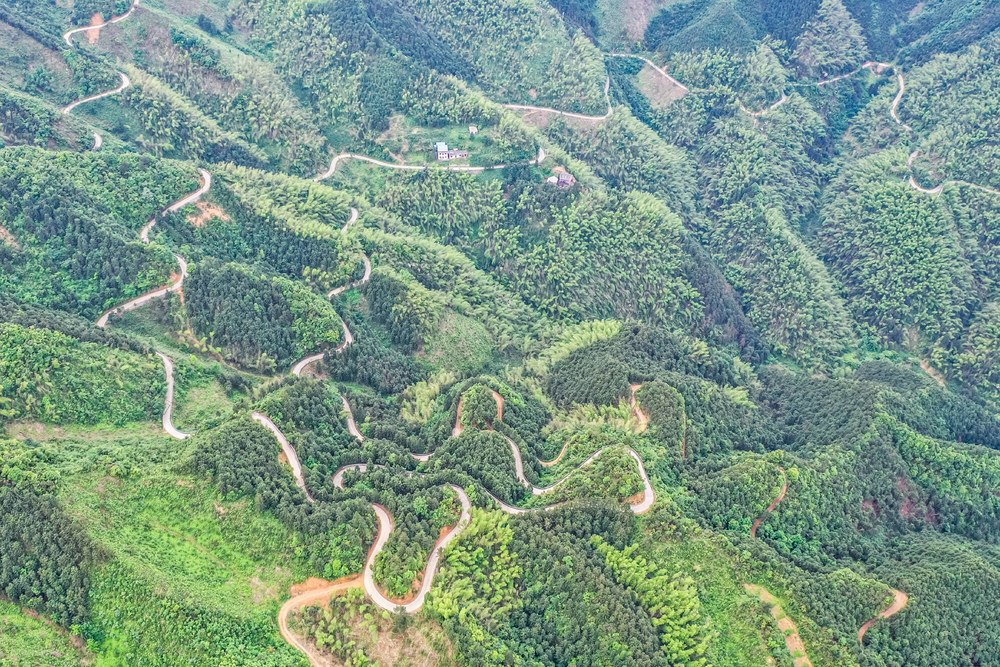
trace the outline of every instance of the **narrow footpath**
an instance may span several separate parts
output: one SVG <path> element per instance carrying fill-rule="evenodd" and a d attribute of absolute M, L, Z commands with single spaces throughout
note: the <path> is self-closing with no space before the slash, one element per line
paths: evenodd
<path fill-rule="evenodd" d="M 777 622 L 779 629 L 783 632 L 787 650 L 792 657 L 795 667 L 812 667 L 812 663 L 808 656 L 805 646 L 799 634 L 797 625 L 785 612 L 777 599 L 766 588 L 753 584 L 745 583 L 744 587 L 752 595 L 771 607 L 771 615 Z"/>
<path fill-rule="evenodd" d="M 757 530 L 766 517 L 770 515 L 778 506 L 785 497 L 787 492 L 787 475 L 784 468 L 779 467 L 783 480 L 782 486 L 778 495 L 766 509 L 762 515 L 756 519 L 751 529 L 751 538 L 756 539 Z"/>

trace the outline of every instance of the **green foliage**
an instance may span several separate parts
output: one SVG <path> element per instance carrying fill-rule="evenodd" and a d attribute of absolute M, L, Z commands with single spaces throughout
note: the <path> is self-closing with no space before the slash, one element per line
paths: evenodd
<path fill-rule="evenodd" d="M 660 628 L 661 638 L 668 663 L 689 665 L 693 667 L 707 667 L 708 661 L 704 658 L 711 636 L 708 621 L 702 620 L 700 604 L 694 582 L 691 578 L 674 573 L 636 553 L 639 545 L 632 545 L 620 551 L 607 544 L 598 536 L 594 536 L 591 541 L 607 561 L 617 581 L 628 586 L 639 595 L 643 608 L 652 616 L 654 625 Z"/>
<path fill-rule="evenodd" d="M 110 563 L 95 573 L 91 596 L 95 612 L 84 628 L 84 633 L 110 664 L 173 665 L 179 660 L 224 665 L 254 664 L 270 667 L 289 667 L 301 665 L 301 654 L 282 640 L 274 630 L 272 619 L 256 615 L 248 618 L 196 605 L 182 597 L 174 597 L 162 590 L 163 583 L 144 579 L 140 571 L 120 563 Z"/>
<path fill-rule="evenodd" d="M 279 277 L 266 277 L 238 264 L 224 264 L 216 260 L 207 260 L 193 267 L 189 280 L 185 283 L 186 305 L 195 331 L 208 339 L 210 344 L 222 347 L 228 356 L 241 364 L 264 370 L 273 370 L 324 346 L 339 343 L 343 336 L 341 319 L 329 303 L 299 283 Z"/>
<path fill-rule="evenodd" d="M 774 113 L 766 122 L 778 125 L 773 132 L 759 133 L 746 125 L 730 122 L 717 127 L 702 149 L 712 213 L 705 244 L 722 264 L 724 275 L 741 296 L 749 318 L 778 352 L 809 368 L 823 368 L 835 363 L 853 340 L 844 306 L 825 268 L 795 233 L 789 221 L 814 205 L 818 174 L 805 153 L 813 139 L 818 123 L 792 125 L 783 113 Z M 765 200 L 773 206 L 760 206 Z"/>
<path fill-rule="evenodd" d="M 0 243 L 0 290 L 19 299 L 97 319 L 99 314 L 115 303 L 165 284 L 176 263 L 164 248 L 141 244 L 138 237 L 140 229 L 156 211 L 194 189 L 193 169 L 135 154 L 118 155 L 107 153 L 80 155 L 61 153 L 56 157 L 35 148 L 0 149 L 0 223 L 15 240 L 14 244 Z"/>
<path fill-rule="evenodd" d="M 471 260 L 456 249 L 410 234 L 392 234 L 366 230 L 363 236 L 386 266 L 405 266 L 407 271 L 419 285 L 435 292 L 422 298 L 424 309 L 435 309 L 434 302 L 446 301 L 452 304 L 456 311 L 480 321 L 492 336 L 499 351 L 505 352 L 521 348 L 530 334 L 542 329 L 549 323 L 524 303 L 518 295 L 506 289 L 493 277 L 477 269 Z M 373 307 L 378 308 L 381 301 L 367 287 L 374 288 L 377 272 L 364 291 Z M 403 336 L 404 346 L 415 344 L 408 333 Z M 403 317 L 401 312 L 395 317 Z"/>
<path fill-rule="evenodd" d="M 636 318 L 658 323 L 676 321 L 683 325 L 700 320 L 702 312 L 700 296 L 686 280 L 681 270 L 683 229 L 679 219 L 659 200 L 645 193 L 634 193 L 618 198 L 586 194 L 560 209 L 546 209 L 544 185 L 520 196 L 514 219 L 519 226 L 498 237 L 496 250 L 486 250 L 511 276 L 509 283 L 532 305 L 558 319 Z M 536 237 L 538 225 L 544 228 L 540 239 Z"/>
<path fill-rule="evenodd" d="M 342 310 L 345 321 L 355 338 L 355 342 L 340 352 L 328 352 L 325 358 L 327 368 L 334 379 L 370 386 L 380 392 L 388 394 L 396 394 L 422 376 L 413 358 L 392 345 L 389 337 L 382 327 L 372 322 L 357 311 Z"/>
<path fill-rule="evenodd" d="M 641 387 L 635 394 L 637 408 L 647 415 L 655 436 L 669 447 L 674 447 L 679 453 L 686 436 L 686 417 L 683 395 L 671 386 L 662 382 L 643 383 Z"/>
<path fill-rule="evenodd" d="M 451 489 L 434 487 L 419 492 L 405 499 L 396 498 L 392 510 L 394 522 L 393 532 L 373 565 L 373 574 L 375 582 L 392 597 L 399 597 L 414 590 L 418 584 L 417 575 L 426 576 L 425 568 L 428 557 L 442 529 L 457 524 L 460 510 L 457 497 Z"/>
<path fill-rule="evenodd" d="M 494 431 L 486 431 L 475 429 L 466 429 L 460 437 L 450 439 L 437 449 L 430 462 L 431 470 L 455 470 L 463 472 L 480 481 L 488 491 L 504 502 L 513 503 L 523 495 L 525 489 L 516 478 L 514 459 L 510 446 L 502 435 Z"/>
<path fill-rule="evenodd" d="M 361 589 L 353 588 L 332 598 L 326 608 L 310 607 L 303 611 L 303 619 L 307 634 L 314 639 L 318 648 L 328 651 L 336 658 L 349 665 L 361 665 L 376 664 L 370 655 L 392 659 L 417 653 L 435 665 L 453 665 L 447 651 L 448 645 L 439 626 L 424 619 L 396 616 L 391 622 L 388 615 L 367 601 Z M 387 656 L 383 648 L 386 642 L 391 643 L 391 653 Z"/>
<path fill-rule="evenodd" d="M 795 57 L 808 75 L 823 78 L 860 64 L 866 55 L 867 45 L 860 26 L 853 18 L 844 6 L 842 0 L 823 0 L 820 4 L 817 14 L 797 37 Z"/>
<path fill-rule="evenodd" d="M 133 84 L 120 93 L 123 104 L 132 111 L 138 122 L 140 130 L 134 140 L 146 151 L 155 155 L 201 159 L 214 162 L 224 161 L 254 167 L 262 166 L 268 162 L 262 152 L 241 139 L 222 129 L 215 120 L 208 116 L 157 78 L 133 67 L 127 72 Z"/>
<path fill-rule="evenodd" d="M 50 462 L 44 454 L 29 450 L 20 442 L 0 439 L 0 451 L 4 462 L 0 470 L 0 593 L 14 603 L 31 607 L 50 616 L 56 621 L 67 626 L 83 622 L 88 615 L 87 600 L 91 572 L 101 557 L 101 553 L 76 522 L 66 514 L 52 493 L 53 488 L 58 477 L 48 466 Z"/>
<path fill-rule="evenodd" d="M 867 621 L 888 607 L 892 600 L 892 592 L 885 584 L 846 568 L 841 568 L 828 573 L 810 573 L 800 578 L 795 585 L 797 595 L 802 601 L 811 618 L 844 640 L 853 641 L 859 628 Z"/>
<path fill-rule="evenodd" d="M 158 359 L 79 341 L 53 331 L 0 323 L 0 419 L 7 421 L 17 419 L 34 419 L 48 423 L 109 424 L 121 425 L 133 421 L 143 421 L 160 415 L 165 388 L 162 367 Z"/>
<path fill-rule="evenodd" d="M 499 406 L 488 386 L 476 384 L 462 394 L 462 425 L 468 428 L 476 427 L 485 428 L 495 422 L 499 421 Z"/>
<path fill-rule="evenodd" d="M 498 625 L 495 620 L 520 609 L 522 605 L 514 582 L 523 575 L 523 568 L 510 548 L 514 535 L 508 516 L 500 512 L 475 510 L 471 522 L 460 539 L 455 541 L 447 550 L 433 588 L 427 599 L 427 608 L 432 616 L 440 619 L 450 634 L 458 637 L 460 650 L 469 656 L 492 664 L 501 662 L 509 650 L 498 634 Z"/>
<path fill-rule="evenodd" d="M 72 639 L 43 619 L 35 618 L 24 612 L 18 607 L 5 601 L 0 601 L 0 660 L 14 660 L 28 664 L 45 664 L 54 667 L 69 667 L 82 664 L 89 656 L 86 652 L 74 646 Z"/>
<path fill-rule="evenodd" d="M 910 595 L 909 605 L 890 622 L 877 623 L 865 636 L 866 652 L 874 653 L 872 663 L 879 666 L 902 662 L 925 666 L 976 661 L 987 663 L 998 660 L 997 643 L 992 641 L 997 623 L 996 610 L 988 602 L 996 592 L 1000 581 L 996 548 L 926 533 L 908 537 L 900 543 L 897 551 L 880 562 L 875 571 L 879 578 Z M 948 641 L 936 641 L 943 633 L 950 637 Z"/>
<path fill-rule="evenodd" d="M 717 530 L 732 530 L 748 534 L 754 522 L 778 496 L 786 478 L 776 466 L 756 457 L 747 457 L 722 470 L 711 470 L 711 465 L 693 472 L 687 477 L 686 484 L 694 495 L 693 510 L 708 525 Z"/>
<path fill-rule="evenodd" d="M 895 343 L 919 344 L 914 338 L 922 338 L 930 344 L 955 338 L 961 325 L 960 315 L 965 311 L 970 277 L 957 258 L 958 242 L 955 232 L 934 201 L 900 181 L 888 181 L 884 170 L 890 155 L 859 163 L 856 171 L 845 171 L 833 185 L 834 198 L 823 210 L 823 226 L 819 232 L 825 258 L 842 279 L 857 317 L 868 322 L 881 337 Z"/>
<path fill-rule="evenodd" d="M 621 398 L 630 397 L 629 380 L 654 376 L 667 371 L 676 371 L 704 377 L 726 384 L 736 381 L 731 359 L 714 352 L 701 342 L 680 336 L 652 326 L 631 325 L 623 328 L 617 335 L 572 352 L 564 359 L 554 364 L 546 379 L 546 393 L 562 408 L 574 403 L 616 404 Z"/>
<path fill-rule="evenodd" d="M 54 133 L 54 125 L 57 117 L 55 111 L 42 105 L 30 97 L 0 88 L 0 132 L 5 140 L 16 144 L 45 145 Z"/>
<path fill-rule="evenodd" d="M 306 504 L 304 494 L 296 487 L 291 472 L 279 464 L 280 447 L 271 432 L 248 417 L 241 417 L 207 433 L 197 435 L 192 465 L 196 471 L 210 476 L 221 494 L 231 498 L 250 497 L 258 511 L 270 511 L 296 533 L 299 545 L 297 553 L 316 571 L 331 579 L 361 570 L 365 555 L 365 541 L 373 534 L 374 517 L 367 509 L 367 503 L 352 500 L 339 503 Z M 307 488 L 315 489 L 322 499 L 328 497 L 331 490 L 316 482 L 306 469 Z M 299 459 L 307 461 L 304 447 Z M 318 445 L 322 447 L 328 443 L 318 438 Z M 307 403 L 300 400 L 291 403 Z"/>

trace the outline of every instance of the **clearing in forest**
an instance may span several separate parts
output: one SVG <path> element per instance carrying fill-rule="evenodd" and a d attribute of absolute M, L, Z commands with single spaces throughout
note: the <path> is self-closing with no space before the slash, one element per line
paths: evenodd
<path fill-rule="evenodd" d="M 812 663 L 808 657 L 796 623 L 789 618 L 781 606 L 777 598 L 761 586 L 747 583 L 743 585 L 746 590 L 766 604 L 771 606 L 771 614 L 784 634 L 787 649 L 793 658 L 795 667 L 812 667 Z"/>

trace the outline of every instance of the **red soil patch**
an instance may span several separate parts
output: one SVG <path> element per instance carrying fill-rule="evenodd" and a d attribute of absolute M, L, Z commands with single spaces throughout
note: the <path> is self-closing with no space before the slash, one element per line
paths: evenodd
<path fill-rule="evenodd" d="M 899 511 L 901 517 L 908 519 L 914 518 L 917 514 L 917 505 L 912 498 L 908 497 Z"/>
<path fill-rule="evenodd" d="M 633 495 L 625 499 L 625 503 L 631 505 L 637 504 L 642 501 L 645 497 L 645 490 Z"/>
<path fill-rule="evenodd" d="M 187 221 L 197 227 L 203 227 L 210 219 L 217 218 L 225 222 L 232 220 L 220 207 L 213 203 L 200 201 L 195 204 L 199 211 L 197 215 L 192 214 L 187 216 Z"/>
<path fill-rule="evenodd" d="M 323 589 L 332 586 L 339 586 L 345 584 L 361 583 L 363 579 L 363 575 L 359 573 L 339 578 L 333 581 L 324 580 L 316 577 L 312 577 L 303 582 L 292 585 L 290 589 L 290 595 L 296 596 L 309 591 Z"/>
<path fill-rule="evenodd" d="M 931 377 L 942 387 L 946 387 L 946 380 L 942 374 L 931 366 L 927 361 L 921 359 L 919 362 L 920 367 L 925 373 Z"/>
<path fill-rule="evenodd" d="M 86 37 L 91 45 L 96 44 L 100 35 L 100 31 L 96 29 L 104 25 L 102 14 L 97 12 L 92 16 L 90 24 L 93 29 L 85 31 Z"/>
<path fill-rule="evenodd" d="M 456 420 L 452 433 L 452 437 L 459 437 L 464 431 L 464 426 L 462 423 L 462 415 L 464 399 L 460 399 L 458 406 Z M 497 404 L 497 419 L 503 421 L 504 400 L 503 396 L 494 390 L 490 389 Z"/>
<path fill-rule="evenodd" d="M 631 394 L 631 398 L 630 403 L 633 415 L 636 417 L 643 431 L 647 429 L 649 420 L 648 416 L 640 409 L 637 402 L 636 393 L 642 386 L 642 384 L 630 384 Z"/>
<path fill-rule="evenodd" d="M 16 239 L 8 229 L 2 225 L 0 225 L 0 241 L 5 242 L 9 244 L 16 249 L 20 249 L 20 246 Z"/>

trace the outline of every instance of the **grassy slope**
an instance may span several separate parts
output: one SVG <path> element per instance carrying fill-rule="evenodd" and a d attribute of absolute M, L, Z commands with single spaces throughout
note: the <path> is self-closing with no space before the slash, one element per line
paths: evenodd
<path fill-rule="evenodd" d="M 42 618 L 33 613 L 26 613 L 19 607 L 8 602 L 0 600 L 0 665 L 44 665 L 54 667 L 91 664 L 92 658 L 87 651 L 76 648 L 68 634 Z"/>
<path fill-rule="evenodd" d="M 251 501 L 234 502 L 221 499 L 210 485 L 170 471 L 183 456 L 179 443 L 158 433 L 84 430 L 51 429 L 32 434 L 58 453 L 64 469 L 59 498 L 71 515 L 78 519 L 108 553 L 112 568 L 97 572 L 92 597 L 98 617 L 90 637 L 109 664 L 128 664 L 144 655 L 198 655 L 202 649 L 190 639 L 203 626 L 220 635 L 220 642 L 242 637 L 251 651 L 277 652 L 284 664 L 295 664 L 295 656 L 279 637 L 274 618 L 291 584 L 309 575 L 294 559 L 294 539 L 274 517 L 259 514 Z M 183 619 L 175 633 L 156 633 L 156 624 L 173 621 L 172 613 Z"/>

